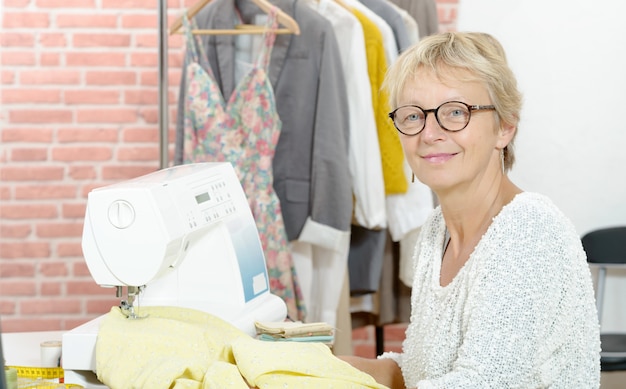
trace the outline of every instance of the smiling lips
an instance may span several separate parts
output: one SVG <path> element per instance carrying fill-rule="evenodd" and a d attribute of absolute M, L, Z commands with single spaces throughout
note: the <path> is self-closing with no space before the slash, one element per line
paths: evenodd
<path fill-rule="evenodd" d="M 433 164 L 440 164 L 446 162 L 456 155 L 458 153 L 436 153 L 434 154 L 429 154 L 422 157 L 425 160 Z"/>

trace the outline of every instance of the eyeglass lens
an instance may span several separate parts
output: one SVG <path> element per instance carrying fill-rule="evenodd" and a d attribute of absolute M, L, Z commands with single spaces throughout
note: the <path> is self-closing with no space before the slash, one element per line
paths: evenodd
<path fill-rule="evenodd" d="M 408 135 L 413 135 L 422 131 L 425 125 L 427 113 L 434 112 L 439 125 L 446 130 L 451 131 L 460 131 L 466 127 L 470 119 L 470 109 L 464 104 L 457 102 L 447 102 L 435 109 L 425 111 L 417 106 L 407 106 L 398 108 L 395 112 L 393 117 L 396 128 L 401 132 Z"/>

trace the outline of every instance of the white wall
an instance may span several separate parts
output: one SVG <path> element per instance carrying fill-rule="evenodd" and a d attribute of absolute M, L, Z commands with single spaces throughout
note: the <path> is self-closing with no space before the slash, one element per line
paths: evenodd
<path fill-rule="evenodd" d="M 488 32 L 500 40 L 505 48 L 510 64 L 517 76 L 521 91 L 524 95 L 524 106 L 516 144 L 517 162 L 509 176 L 524 190 L 540 192 L 549 196 L 571 218 L 580 234 L 599 227 L 618 225 L 626 225 L 626 3 L 622 0 L 523 0 L 519 1 L 495 0 L 460 0 L 457 29 Z M 626 271 L 611 277 L 606 292 L 622 298 L 607 298 L 608 308 L 626 307 Z M 626 313 L 622 315 L 605 314 L 605 328 L 626 330 Z"/>

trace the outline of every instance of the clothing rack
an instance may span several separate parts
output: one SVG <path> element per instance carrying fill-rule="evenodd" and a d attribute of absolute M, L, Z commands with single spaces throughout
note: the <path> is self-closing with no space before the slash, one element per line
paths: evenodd
<path fill-rule="evenodd" d="M 168 167 L 169 163 L 169 141 L 168 92 L 168 70 L 167 55 L 168 49 L 167 4 L 167 0 L 159 0 L 158 5 L 158 113 L 159 135 L 159 157 L 160 169 Z"/>

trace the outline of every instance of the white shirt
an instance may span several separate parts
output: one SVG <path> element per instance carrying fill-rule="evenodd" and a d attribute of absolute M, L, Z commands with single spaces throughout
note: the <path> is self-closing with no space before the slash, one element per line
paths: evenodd
<path fill-rule="evenodd" d="M 547 197 L 533 193 L 522 193 L 502 209 L 452 282 L 443 288 L 440 284 L 440 269 L 446 230 L 441 209 L 437 208 L 423 227 L 415 252 L 411 323 L 408 327 L 402 353 L 382 355 L 394 359 L 400 364 L 407 387 L 429 388 L 598 388 L 600 377 L 599 354 L 600 350 L 599 327 L 590 272 L 580 240 L 572 224 Z"/>

